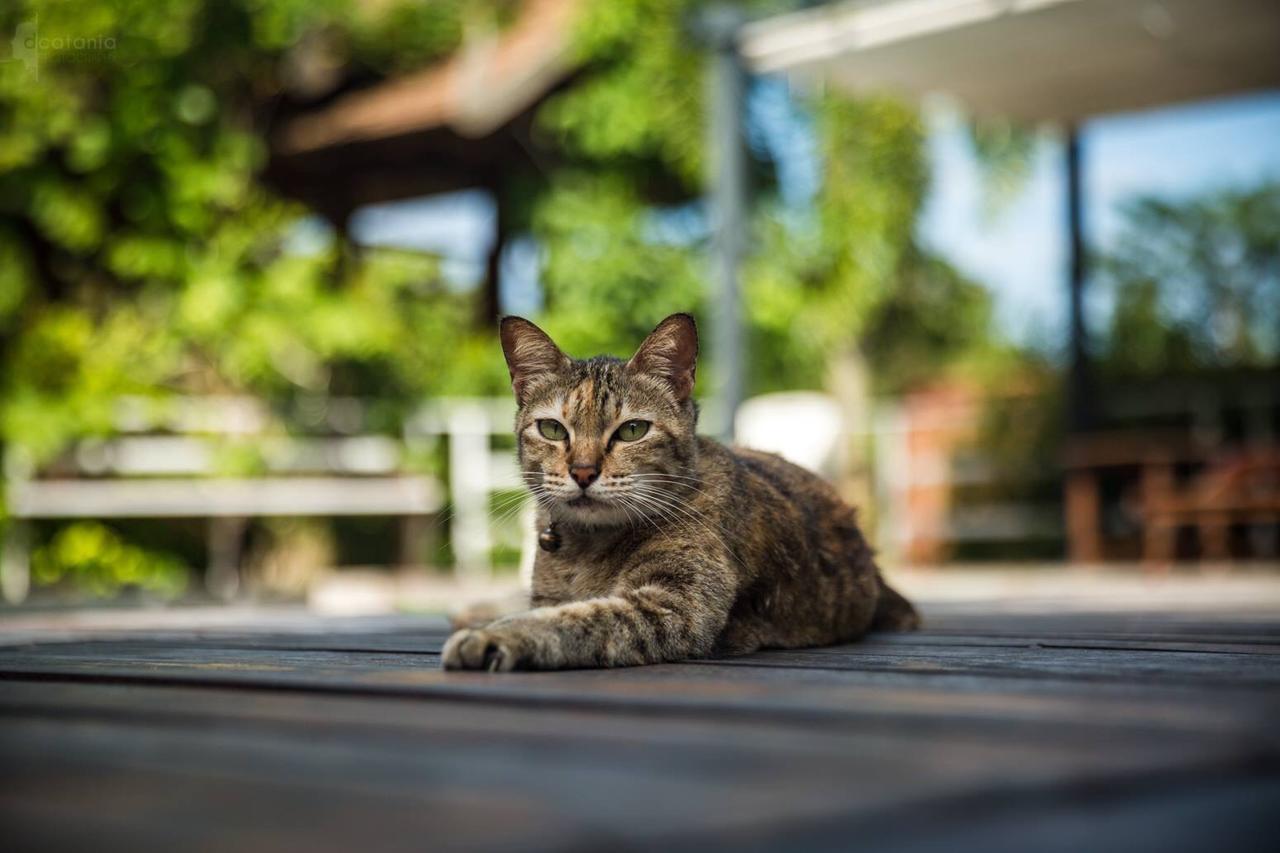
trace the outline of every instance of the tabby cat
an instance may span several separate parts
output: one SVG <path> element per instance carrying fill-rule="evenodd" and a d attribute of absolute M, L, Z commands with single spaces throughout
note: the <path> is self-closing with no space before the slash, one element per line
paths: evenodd
<path fill-rule="evenodd" d="M 851 509 L 824 480 L 773 455 L 725 446 L 695 434 L 697 410 L 692 398 L 698 345 L 694 320 L 684 313 L 665 318 L 628 361 L 602 356 L 584 360 L 569 359 L 534 323 L 513 316 L 503 320 L 500 335 L 519 408 L 516 423 L 521 470 L 538 503 L 541 548 L 535 562 L 530 610 L 455 631 L 443 649 L 444 669 L 506 670 L 628 666 L 719 654 L 741 654 L 764 648 L 794 648 L 852 641 L 871 629 L 913 629 L 919 620 L 911 604 L 883 581 Z"/>

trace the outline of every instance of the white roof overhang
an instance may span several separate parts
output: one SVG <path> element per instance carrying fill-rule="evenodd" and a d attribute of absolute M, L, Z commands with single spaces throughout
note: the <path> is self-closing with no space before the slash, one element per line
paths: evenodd
<path fill-rule="evenodd" d="M 826 5 L 749 24 L 741 33 L 740 49 L 748 65 L 759 72 L 784 72 L 861 92 L 886 91 L 913 98 L 941 92 L 961 99 L 974 114 L 1003 116 L 1030 122 L 1074 122 L 1091 116 L 1280 86 L 1280 3 L 1275 0 L 864 0 Z"/>

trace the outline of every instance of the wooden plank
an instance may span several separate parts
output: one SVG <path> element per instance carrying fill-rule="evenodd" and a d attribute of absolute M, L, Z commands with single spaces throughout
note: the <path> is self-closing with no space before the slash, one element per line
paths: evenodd
<path fill-rule="evenodd" d="M 401 792 L 392 784 L 359 788 L 340 784 L 345 775 L 369 773 L 370 762 L 308 762 L 305 755 L 283 756 L 267 744 L 230 745 L 214 740 L 146 733 L 134 739 L 108 727 L 95 733 L 48 727 L 16 729 L 25 741 L 13 746 L 3 737 L 5 761 L 0 770 L 0 811 L 5 827 L 6 845 L 16 850 L 82 849 L 105 850 L 348 850 L 359 849 L 420 850 L 433 839 L 449 838 L 476 848 L 512 848 L 524 838 L 537 839 L 536 847 L 554 847 L 576 840 L 571 827 L 556 826 L 525 799 L 506 789 L 489 792 L 441 784 L 426 795 L 419 791 Z M 311 751 L 312 759 L 334 759 L 331 750 Z M 117 739 L 127 754 L 113 748 L 106 739 Z"/>
<path fill-rule="evenodd" d="M 1207 639 L 1182 635 L 1114 634 L 1109 635 L 1046 633 L 1008 633 L 995 635 L 952 633 L 931 630 L 922 632 L 874 634 L 858 642 L 864 648 L 948 647 L 953 648 L 992 646 L 1012 648 L 1050 648 L 1155 651 L 1280 655 L 1280 643 L 1236 642 L 1230 637 L 1212 637 Z"/>
<path fill-rule="evenodd" d="M 1274 664 L 1274 620 L 1266 617 L 1149 619 L 1103 614 L 1046 620 L 949 615 L 955 634 L 881 635 L 849 646 L 618 670 L 497 675 L 439 672 L 438 650 L 447 632 L 439 620 L 371 620 L 330 623 L 327 630 L 166 632 L 0 648 L 0 819 L 17 848 L 174 849 L 317 849 L 451 847 L 545 849 L 657 846 L 672 849 L 844 849 L 953 850 L 1083 849 L 1106 828 L 1116 849 L 1215 849 L 1203 827 L 1217 827 L 1212 838 L 1248 850 L 1280 801 L 1280 690 Z"/>
<path fill-rule="evenodd" d="M 172 607 L 159 611 L 140 613 L 131 610 L 94 612 L 85 614 L 54 611 L 45 616 L 38 612 L 9 611 L 0 625 L 0 647 L 43 643 L 134 639 L 138 640 L 211 641 L 228 638 L 258 639 L 262 637 L 329 638 L 416 636 L 447 636 L 450 630 L 446 618 L 436 614 L 322 617 L 301 609 L 269 610 L 229 607 L 216 609 Z"/>
<path fill-rule="evenodd" d="M 431 838 L 458 843 L 494 843 L 487 824 L 499 819 L 521 824 L 539 818 L 555 840 L 589 840 L 591 828 L 635 841 L 672 834 L 753 829 L 779 821 L 819 821 L 856 814 L 871 815 L 897 803 L 927 801 L 973 790 L 996 792 L 1071 783 L 1104 786 L 1109 778 L 1127 788 L 1148 774 L 1229 773 L 1252 762 L 1255 749 L 1236 738 L 1232 744 L 1166 736 L 1162 742 L 1099 735 L 1088 744 L 1057 737 L 1026 738 L 1010 749 L 1008 735 L 974 738 L 970 733 L 848 730 L 837 732 L 775 727 L 751 722 L 667 720 L 634 714 L 543 713 L 537 708 L 482 709 L 401 703 L 331 698 L 271 696 L 263 703 L 214 691 L 149 690 L 162 696 L 144 702 L 134 688 L 114 716 L 79 699 L 79 711 L 51 718 L 36 703 L 23 713 L 10 701 L 1 733 L 0 810 L 8 817 L 37 811 L 72 826 L 101 817 L 101 812 L 132 803 L 131 825 L 155 822 L 171 832 L 206 830 L 211 817 L 242 832 L 244 816 L 223 807 L 256 803 L 249 820 L 266 814 L 270 830 L 303 847 L 349 827 L 320 824 L 325 837 L 314 837 L 312 823 L 275 826 L 276 800 L 357 803 L 349 819 L 362 822 L 372 814 L 399 827 L 415 823 L 407 813 L 388 813 L 388 804 L 425 812 L 438 823 Z M 205 797 L 203 813 L 172 801 L 173 792 Z M 110 779 L 111 796 L 85 799 L 84 792 Z M 486 814 L 464 807 L 476 799 L 495 803 Z M 76 708 L 65 694 L 57 698 L 63 708 Z M 441 818 L 437 805 L 461 812 Z M 234 792 L 217 783 L 233 780 Z"/>
<path fill-rule="evenodd" d="M 1193 652 L 989 646 L 906 648 L 854 644 L 826 649 L 763 652 L 747 656 L 690 662 L 685 666 L 744 667 L 817 670 L 854 673 L 909 673 L 915 676 L 967 675 L 1061 680 L 1130 682 L 1247 687 L 1280 687 L 1280 670 L 1267 655 Z M 109 674 L 149 677 L 171 673 L 254 671 L 303 674 L 332 666 L 340 669 L 429 670 L 439 667 L 434 638 L 423 642 L 420 654 L 394 653 L 307 652 L 256 648 L 208 648 L 201 645 L 136 642 L 40 645 L 0 650 L 0 672 L 40 672 L 43 667 L 62 672 L 100 671 Z"/>
<path fill-rule="evenodd" d="M 393 701 L 376 697 L 231 692 L 186 688 L 62 685 L 56 693 L 47 685 L 26 684 L 0 701 L 3 718 L 17 726 L 30 722 L 70 727 L 117 726 L 132 730 L 183 730 L 193 738 L 253 733 L 255 737 L 318 739 L 356 747 L 388 745 L 474 748 L 498 744 L 520 749 L 532 744 L 542 751 L 572 745 L 576 759 L 616 763 L 634 751 L 666 766 L 732 754 L 741 757 L 784 753 L 792 763 L 892 760 L 897 768 L 889 776 L 931 769 L 942 754 L 950 754 L 958 763 L 938 771 L 940 778 L 969 778 L 991 772 L 990 764 L 1036 763 L 1017 772 L 1035 775 L 1079 767 L 1097 771 L 1199 761 L 1246 760 L 1259 751 L 1257 746 L 1206 728 L 1198 733 L 1157 728 L 1118 736 L 1098 725 L 1088 732 L 1061 730 L 1037 735 L 1014 728 L 1004 732 L 960 724 L 928 731 L 912 726 L 868 724 L 824 727 L 801 726 L 786 720 L 648 714 L 644 708 L 554 709 L 510 704 L 492 706 L 422 700 Z M 712 761 L 703 769 L 712 776 L 721 774 Z"/>
<path fill-rule="evenodd" d="M 871 817 L 851 816 L 830 820 L 761 827 L 749 833 L 722 833 L 706 837 L 682 837 L 662 841 L 662 849 L 674 853 L 731 850 L 735 853 L 802 850 L 812 853 L 845 853 L 856 838 L 857 849 L 887 853 L 949 853 L 972 850 L 988 853 L 1078 853 L 1083 850 L 1203 853 L 1273 853 L 1280 805 L 1280 781 L 1273 776 L 1224 779 L 1211 775 L 1202 778 L 1150 780 L 1127 789 L 1073 785 L 1006 792 L 997 798 L 982 792 L 938 802 L 906 804 Z"/>
<path fill-rule="evenodd" d="M 825 684 L 669 680 L 649 679 L 608 688 L 571 683 L 524 685 L 449 685 L 447 689 L 384 691 L 287 691 L 247 688 L 229 689 L 219 684 L 92 683 L 9 680 L 0 682 L 0 708 L 37 709 L 52 717 L 60 713 L 59 700 L 79 704 L 92 700 L 96 708 L 108 697 L 129 697 L 141 703 L 159 695 L 198 695 L 206 702 L 230 701 L 255 706 L 302 694 L 316 700 L 433 702 L 432 720 L 454 713 L 473 715 L 514 707 L 538 711 L 553 720 L 576 714 L 633 714 L 657 719 L 710 720 L 718 724 L 763 721 L 775 727 L 797 727 L 814 731 L 906 729 L 919 736 L 935 730 L 975 737 L 993 737 L 1010 744 L 1025 733 L 1036 741 L 1089 738 L 1099 733 L 1143 739 L 1174 737 L 1238 738 L 1243 735 L 1255 736 L 1262 747 L 1276 743 L 1271 724 L 1273 708 L 1242 704 L 1237 697 L 1128 697 L 1109 695 L 1047 696 L 1024 692 L 974 693 L 886 687 L 834 688 Z M 131 710 L 119 700 L 103 707 L 114 714 Z M 142 715 L 155 709 L 142 704 L 134 710 Z"/>
<path fill-rule="evenodd" d="M 1160 611 L 1137 611 L 1121 609 L 1113 611 L 1055 611 L 1048 601 L 1026 612 L 1000 611 L 985 603 L 978 606 L 925 607 L 925 625 L 927 629 L 948 631 L 965 630 L 983 633 L 1004 630 L 1051 630 L 1129 632 L 1160 630 L 1182 633 L 1239 634 L 1258 634 L 1275 638 L 1280 635 L 1280 602 L 1260 603 L 1258 609 L 1196 612 Z"/>
<path fill-rule="evenodd" d="M 989 601 L 959 602 L 924 601 L 921 605 L 928 630 L 961 628 L 979 631 L 999 630 L 1010 624 L 1039 628 L 1063 626 L 1073 629 L 1095 626 L 1115 631 L 1171 626 L 1214 632 L 1246 626 L 1280 635 L 1280 601 L 1272 596 L 1247 605 L 1196 609 L 1135 609 L 1122 600 L 1114 606 L 1088 609 L 1078 603 L 1065 609 L 1062 601 L 1016 598 L 1001 602 Z M 294 633 L 394 633 L 428 625 L 432 631 L 447 629 L 447 620 L 433 613 L 355 616 L 323 616 L 298 608 L 241 607 L 237 608 L 175 607 L 152 613 L 107 610 L 65 613 L 51 609 L 44 624 L 77 625 L 139 625 L 142 632 L 182 624 L 199 630 L 269 632 L 276 628 Z M 41 619 L 38 612 L 11 611 L 10 615 L 22 615 L 19 625 Z M 110 619 L 113 614 L 130 619 Z"/>
<path fill-rule="evenodd" d="M 869 635 L 862 643 L 905 643 L 961 640 L 966 637 L 1056 639 L 1124 639 L 1132 641 L 1280 645 L 1280 616 L 1247 618 L 1242 614 L 1216 617 L 1206 614 L 1104 613 L 1034 614 L 943 612 L 926 611 L 924 631 L 901 634 L 879 633 Z M 158 628 L 131 630 L 77 629 L 74 623 L 64 628 L 52 621 L 46 635 L 38 626 L 20 632 L 0 631 L 0 641 L 8 642 L 11 635 L 35 642 L 46 636 L 52 639 L 89 639 L 131 636 L 139 638 L 187 640 L 197 637 L 201 639 L 284 637 L 378 637 L 448 636 L 449 626 L 440 616 L 411 616 L 320 619 L 309 621 L 275 619 L 276 629 L 270 622 L 250 631 L 233 625 L 224 627 Z"/>
<path fill-rule="evenodd" d="M 1202 638 L 1176 634 L 1117 633 L 1113 634 L 1016 633 L 1012 632 L 989 635 L 961 632 L 955 633 L 927 630 L 907 633 L 875 633 L 851 644 L 862 650 L 889 650 L 920 647 L 964 648 L 969 647 L 1044 648 L 1154 651 L 1280 655 L 1280 643 L 1238 642 L 1231 636 Z M 61 643 L 112 642 L 132 642 L 189 646 L 195 644 L 208 648 L 306 650 L 345 652 L 439 652 L 451 632 L 446 627 L 389 633 L 347 633 L 332 635 L 309 633 L 186 632 L 163 631 L 69 634 L 47 638 L 28 633 L 20 643 L 16 638 L 0 645 L 51 645 Z M 845 653 L 842 646 L 833 648 L 831 653 Z"/>
<path fill-rule="evenodd" d="M 1145 684 L 1158 683 L 1206 687 L 1221 686 L 1271 688 L 1280 687 L 1280 669 L 1268 657 L 1225 653 L 1158 652 L 1061 648 L 1027 648 L 973 647 L 962 649 L 943 647 L 894 653 L 881 649 L 860 649 L 856 646 L 831 650 L 779 651 L 719 660 L 716 665 L 795 668 L 814 668 L 866 672 L 899 672 L 905 670 L 918 675 L 973 675 L 1035 679 L 1129 682 L 1136 679 Z"/>
<path fill-rule="evenodd" d="M 1076 641 L 1103 643 L 1139 643 L 1185 645 L 1190 650 L 1200 645 L 1221 646 L 1226 650 L 1250 653 L 1260 645 L 1266 653 L 1274 653 L 1266 647 L 1276 647 L 1278 638 L 1273 635 L 1243 635 L 1200 633 L 1182 634 L 1153 631 L 1138 632 L 1043 630 L 1038 632 L 1030 630 L 1021 630 L 972 632 L 939 630 L 922 636 L 934 637 L 957 644 L 970 640 L 987 641 L 1022 640 L 1045 643 L 1068 643 Z M 892 643 L 894 639 L 885 639 Z"/>
<path fill-rule="evenodd" d="M 534 705 L 549 709 L 640 709 L 649 714 L 706 716 L 716 718 L 765 718 L 814 725 L 863 725 L 869 718 L 919 726 L 939 717 L 949 726 L 968 719 L 972 725 L 1003 729 L 1013 726 L 1095 727 L 1245 730 L 1266 737 L 1280 702 L 1275 693 L 1224 687 L 1208 693 L 1174 685 L 1138 685 L 1128 682 L 1042 682 L 969 676 L 946 678 L 902 672 L 876 673 L 713 664 L 651 666 L 624 670 L 492 675 L 439 672 L 430 656 L 356 655 L 309 652 L 196 653 L 175 649 L 143 659 L 134 650 L 115 650 L 114 656 L 29 659 L 25 664 L 0 663 L 0 670 L 10 682 L 29 681 L 179 685 L 429 698 L 455 702 Z"/>
<path fill-rule="evenodd" d="M 979 636 L 996 638 L 1010 636 L 1115 639 L 1119 638 L 1215 642 L 1249 644 L 1280 644 L 1280 602 L 1248 610 L 1186 612 L 1121 610 L 1109 612 L 1083 611 L 1060 612 L 1044 608 L 1037 612 L 992 611 L 991 605 L 924 604 L 925 631 L 906 634 L 872 634 L 868 642 L 906 640 L 920 636 L 956 637 Z M 230 636 L 394 636 L 426 633 L 448 635 L 447 621 L 435 614 L 351 617 L 320 617 L 301 611 L 208 610 L 175 608 L 146 615 L 104 612 L 72 617 L 55 612 L 44 618 L 36 614 L 7 614 L 0 626 L 0 644 L 47 639 L 88 639 L 124 636 L 189 639 L 193 637 L 214 639 Z"/>

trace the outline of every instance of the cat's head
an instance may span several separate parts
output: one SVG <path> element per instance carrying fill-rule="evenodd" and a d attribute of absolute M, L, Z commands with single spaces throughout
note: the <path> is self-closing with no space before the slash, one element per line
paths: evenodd
<path fill-rule="evenodd" d="M 671 503 L 692 487 L 691 470 L 696 444 L 696 405 L 692 399 L 698 346 L 695 322 L 688 314 L 674 314 L 661 322 L 628 361 L 603 355 L 582 361 L 569 358 L 537 325 L 519 317 L 506 317 L 501 324 L 501 340 L 519 407 L 516 428 L 521 466 L 525 481 L 553 517 L 597 525 L 609 525 L 677 514 Z"/>

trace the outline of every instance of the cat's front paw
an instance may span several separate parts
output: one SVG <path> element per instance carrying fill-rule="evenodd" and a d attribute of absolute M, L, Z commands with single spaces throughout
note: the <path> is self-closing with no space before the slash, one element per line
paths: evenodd
<path fill-rule="evenodd" d="M 501 672 L 528 667 L 531 663 L 530 642 L 516 630 L 463 629 L 452 634 L 445 645 L 442 654 L 442 667 L 446 670 L 482 670 L 492 672 Z"/>

